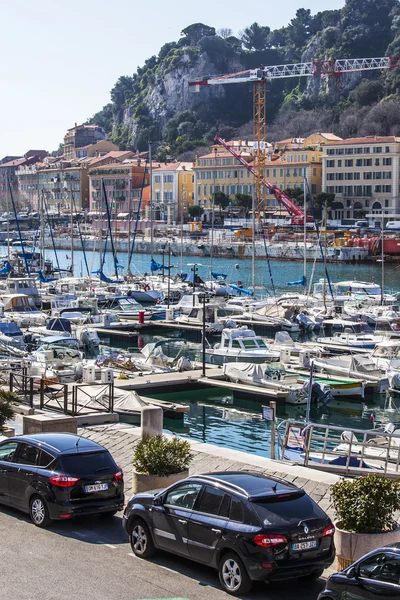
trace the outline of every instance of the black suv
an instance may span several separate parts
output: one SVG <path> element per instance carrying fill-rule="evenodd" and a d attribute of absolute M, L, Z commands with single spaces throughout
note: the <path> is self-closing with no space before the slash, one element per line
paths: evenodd
<path fill-rule="evenodd" d="M 362 600 L 380 600 L 384 598 L 396 600 L 400 600 L 400 542 L 381 548 L 377 549 L 362 557 L 352 565 L 341 572 L 333 574 L 327 579 L 325 590 L 318 596 L 318 600 L 343 600 L 347 599 Z"/>
<path fill-rule="evenodd" d="M 14 437 L 0 443 L 0 502 L 29 513 L 34 524 L 40 527 L 44 527 L 50 524 L 51 520 L 60 519 L 68 519 L 76 516 L 101 513 L 111 515 L 122 509 L 124 504 L 124 494 L 123 473 L 115 463 L 110 453 L 103 447 L 87 439 L 71 434 L 47 433 L 49 434 L 27 435 Z"/>
<path fill-rule="evenodd" d="M 137 494 L 130 499 L 125 509 L 123 523 L 135 555 L 144 558 L 150 557 L 157 548 L 172 552 L 218 569 L 221 585 L 229 593 L 237 596 L 250 590 L 253 581 L 270 581 L 302 577 L 317 578 L 334 560 L 335 552 L 333 539 L 334 527 L 330 519 L 305 492 L 288 482 L 253 472 L 220 472 L 190 477 L 160 492 Z"/>

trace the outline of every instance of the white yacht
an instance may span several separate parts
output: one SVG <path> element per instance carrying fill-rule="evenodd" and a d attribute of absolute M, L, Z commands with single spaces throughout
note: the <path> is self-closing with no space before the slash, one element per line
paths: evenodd
<path fill-rule="evenodd" d="M 208 362 L 215 364 L 223 364 L 226 362 L 235 362 L 239 361 L 255 363 L 278 362 L 280 358 L 280 350 L 272 350 L 267 345 L 262 337 L 256 335 L 253 330 L 244 327 L 239 329 L 223 329 L 220 343 L 215 344 L 215 347 L 206 349 L 206 355 Z"/>

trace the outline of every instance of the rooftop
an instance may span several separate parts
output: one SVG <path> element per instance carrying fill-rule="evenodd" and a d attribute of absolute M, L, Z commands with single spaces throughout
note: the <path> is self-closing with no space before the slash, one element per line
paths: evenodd
<path fill-rule="evenodd" d="M 326 145 L 347 145 L 360 144 L 383 143 L 400 143 L 400 137 L 392 136 L 367 136 L 365 137 L 359 137 L 342 139 L 338 141 L 333 141 Z"/>

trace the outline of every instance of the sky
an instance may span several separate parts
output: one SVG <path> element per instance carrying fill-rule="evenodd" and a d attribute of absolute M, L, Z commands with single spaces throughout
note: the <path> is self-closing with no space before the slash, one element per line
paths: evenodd
<path fill-rule="evenodd" d="M 310 8 L 313 14 L 319 11 L 344 7 L 345 0 L 281 0 L 275 3 L 267 0 L 254 0 L 250 3 L 237 0 L 201 0 L 197 2 L 180 0 L 120 0 L 113 2 L 106 0 L 12 0 L 0 0 L 1 17 L 0 56 L 0 159 L 6 155 L 22 155 L 30 149 L 44 149 L 50 151 L 57 149 L 67 129 L 83 122 L 110 101 L 110 90 L 120 75 L 130 75 L 148 58 L 157 53 L 164 43 L 179 39 L 181 30 L 192 23 L 201 22 L 216 28 L 231 28 L 236 34 L 255 21 L 274 29 L 288 24 L 298 8 Z"/>

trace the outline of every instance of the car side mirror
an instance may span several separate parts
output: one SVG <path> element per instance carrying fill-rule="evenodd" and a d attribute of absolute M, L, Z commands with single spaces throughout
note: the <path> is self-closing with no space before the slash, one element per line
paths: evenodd
<path fill-rule="evenodd" d="M 163 498 L 162 495 L 161 495 L 154 497 L 153 504 L 155 506 L 162 506 L 163 502 Z"/>
<path fill-rule="evenodd" d="M 355 567 L 351 567 L 347 570 L 346 575 L 346 577 L 350 579 L 353 578 L 357 578 L 358 574 L 358 569 Z"/>

